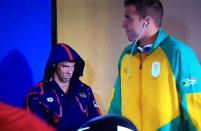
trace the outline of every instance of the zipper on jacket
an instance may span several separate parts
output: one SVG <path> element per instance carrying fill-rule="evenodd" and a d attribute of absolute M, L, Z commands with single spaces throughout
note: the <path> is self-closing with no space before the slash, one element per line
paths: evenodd
<path fill-rule="evenodd" d="M 141 97 L 142 93 L 142 89 L 141 85 L 142 81 L 141 83 L 142 79 L 142 60 L 140 56 L 139 60 L 140 58 L 140 68 L 139 66 L 140 74 L 140 87 L 139 85 L 140 89 L 140 114 L 141 120 L 140 118 L 141 122 L 141 131 L 143 131 L 143 121 L 142 108 L 142 95 Z"/>
<path fill-rule="evenodd" d="M 142 65 L 142 61 L 140 59 L 140 67 L 139 68 L 141 73 Z"/>
<path fill-rule="evenodd" d="M 147 56 L 147 55 L 142 53 L 139 55 L 140 63 L 140 68 L 139 66 L 140 74 L 140 109 L 141 115 L 140 113 L 141 119 L 141 131 L 145 130 L 143 128 L 143 110 L 142 95 L 142 90 L 143 92 L 142 87 L 142 79 L 143 81 L 142 76 L 142 72 L 143 64 Z"/>

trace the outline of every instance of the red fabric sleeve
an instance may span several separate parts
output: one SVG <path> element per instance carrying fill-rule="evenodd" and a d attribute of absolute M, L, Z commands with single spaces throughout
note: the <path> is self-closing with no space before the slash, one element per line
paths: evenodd
<path fill-rule="evenodd" d="M 39 118 L 27 111 L 13 106 L 8 105 L 4 103 L 0 102 L 0 131 L 28 131 L 26 130 L 33 131 L 55 131 L 55 129 L 43 121 L 39 119 Z"/>

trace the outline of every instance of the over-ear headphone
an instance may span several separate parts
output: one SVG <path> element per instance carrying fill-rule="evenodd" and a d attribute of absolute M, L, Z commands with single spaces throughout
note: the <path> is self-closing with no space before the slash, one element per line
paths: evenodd
<path fill-rule="evenodd" d="M 147 27 L 148 26 L 148 22 L 145 20 L 143 24 L 143 28 Z"/>

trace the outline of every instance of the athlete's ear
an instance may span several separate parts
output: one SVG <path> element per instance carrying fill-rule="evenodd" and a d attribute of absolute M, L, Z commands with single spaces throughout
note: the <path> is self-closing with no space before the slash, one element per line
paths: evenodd
<path fill-rule="evenodd" d="M 150 23 L 152 18 L 150 16 L 146 16 L 144 19 L 143 27 L 146 28 Z"/>
<path fill-rule="evenodd" d="M 143 24 L 143 28 L 146 28 L 148 26 L 148 22 L 145 20 Z"/>

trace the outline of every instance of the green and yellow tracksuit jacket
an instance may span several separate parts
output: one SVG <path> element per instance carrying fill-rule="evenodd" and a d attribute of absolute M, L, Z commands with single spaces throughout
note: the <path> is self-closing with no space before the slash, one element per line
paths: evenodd
<path fill-rule="evenodd" d="M 118 66 L 118 77 L 113 89 L 113 93 L 108 114 L 114 114 L 123 115 L 130 119 L 137 127 L 139 131 L 169 131 L 188 130 L 192 131 L 196 130 L 201 131 L 201 66 L 199 61 L 192 49 L 187 46 L 180 41 L 167 34 L 161 29 L 160 29 L 156 40 L 149 55 L 141 62 L 137 48 L 137 44 L 134 48 L 134 52 L 130 59 L 130 73 L 128 78 L 128 72 L 129 65 L 128 61 L 132 45 L 125 48 L 120 58 Z"/>

